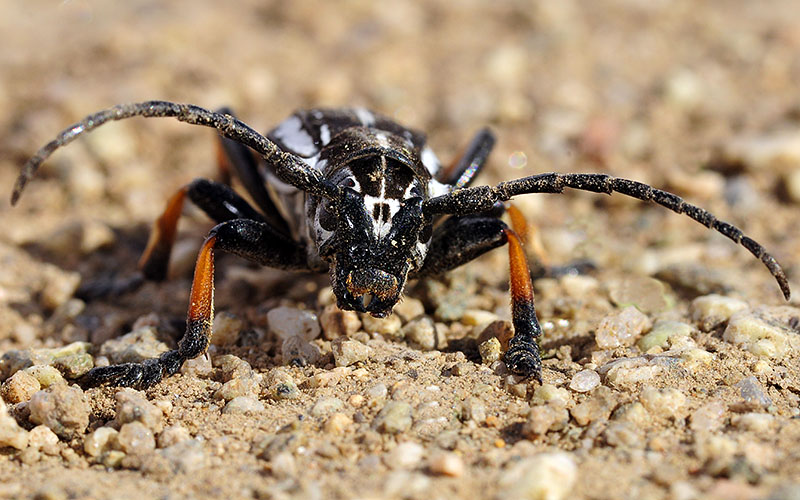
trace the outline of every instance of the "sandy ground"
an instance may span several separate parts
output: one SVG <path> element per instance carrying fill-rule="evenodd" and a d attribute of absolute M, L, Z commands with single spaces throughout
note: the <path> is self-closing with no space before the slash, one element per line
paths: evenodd
<path fill-rule="evenodd" d="M 797 499 L 800 489 L 800 302 L 784 302 L 771 276 L 745 249 L 677 214 L 622 197 L 573 193 L 520 199 L 553 266 L 588 258 L 598 269 L 586 276 L 536 279 L 537 306 L 546 331 L 544 385 L 510 376 L 500 362 L 483 361 L 476 349 L 489 322 L 508 319 L 506 253 L 498 250 L 444 279 L 411 286 L 402 313 L 383 324 L 353 317 L 352 345 L 344 343 L 329 324 L 312 344 L 318 358 L 306 367 L 286 366 L 275 320 L 268 322 L 267 312 L 283 306 L 321 314 L 330 300 L 326 277 L 258 270 L 235 258 L 219 258 L 216 312 L 226 319 L 210 357 L 140 395 L 109 388 L 72 392 L 60 380 L 40 394 L 42 371 L 2 383 L 9 415 L 0 414 L 0 431 L 26 437 L 15 446 L 0 447 L 0 498 L 390 498 Z M 491 183 L 544 171 L 608 172 L 666 188 L 739 226 L 777 256 L 800 297 L 800 99 L 800 9 L 796 2 L 606 0 L 601 2 L 279 2 L 143 1 L 119 3 L 3 1 L 0 19 L 0 182 L 7 194 L 24 160 L 66 125 L 111 104 L 158 98 L 233 109 L 258 130 L 267 130 L 298 107 L 364 105 L 424 131 L 442 160 L 450 162 L 478 128 L 490 124 L 500 140 L 481 181 Z M 73 297 L 79 283 L 132 275 L 152 222 L 171 193 L 193 177 L 215 175 L 214 133 L 167 120 L 132 120 L 102 129 L 58 153 L 47 163 L 15 209 L 3 204 L 0 240 L 0 378 L 18 372 L 12 358 L 52 365 L 54 349 L 71 343 L 81 359 L 101 363 L 117 353 L 109 340 L 136 330 L 147 348 L 162 349 L 180 336 L 194 257 L 209 223 L 196 211 L 186 210 L 169 280 L 118 298 L 84 301 Z M 348 367 L 335 368 L 341 346 L 370 350 Z M 440 350 L 425 345 L 424 326 L 435 322 Z"/>

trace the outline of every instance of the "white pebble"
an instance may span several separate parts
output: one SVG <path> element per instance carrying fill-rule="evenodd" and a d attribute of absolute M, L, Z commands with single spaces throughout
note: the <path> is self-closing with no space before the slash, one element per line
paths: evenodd
<path fill-rule="evenodd" d="M 569 384 L 569 388 L 579 393 L 588 392 L 592 390 L 600 384 L 600 376 L 595 370 L 587 369 L 578 372 L 573 376 Z"/>
<path fill-rule="evenodd" d="M 543 453 L 517 462 L 501 474 L 499 481 L 502 491 L 498 498 L 506 498 L 536 500 L 560 500 L 566 498 L 572 489 L 577 477 L 577 467 L 569 454 L 562 452 L 554 452 L 550 453 Z"/>
<path fill-rule="evenodd" d="M 425 450 L 421 445 L 413 442 L 404 442 L 399 444 L 387 454 L 384 460 L 387 466 L 393 469 L 412 469 L 417 467 L 421 461 Z"/>
<path fill-rule="evenodd" d="M 307 342 L 313 340 L 319 336 L 321 330 L 316 315 L 308 311 L 298 309 L 289 307 L 279 307 L 269 311 L 267 315 L 270 331 L 282 339 L 287 339 L 291 337 L 298 337 Z"/>
<path fill-rule="evenodd" d="M 462 459 L 457 454 L 450 452 L 443 452 L 445 453 L 440 453 L 431 458 L 429 465 L 430 470 L 432 474 L 453 477 L 459 477 L 463 475 L 465 467 Z"/>

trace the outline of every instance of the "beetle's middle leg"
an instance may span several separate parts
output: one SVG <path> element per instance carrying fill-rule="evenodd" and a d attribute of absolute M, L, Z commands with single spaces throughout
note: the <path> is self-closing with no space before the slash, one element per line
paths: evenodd
<path fill-rule="evenodd" d="M 221 223 L 213 228 L 206 239 L 197 258 L 190 296 L 185 333 L 179 342 L 176 350 L 167 351 L 159 356 L 139 363 L 130 363 L 94 368 L 82 378 L 82 383 L 89 387 L 106 384 L 135 387 L 141 389 L 152 386 L 164 378 L 177 372 L 185 361 L 203 354 L 209 346 L 212 332 L 214 291 L 214 251 L 220 250 L 235 254 L 262 265 L 289 270 L 307 269 L 306 252 L 305 247 L 279 232 L 268 223 L 256 220 L 239 218 Z"/>

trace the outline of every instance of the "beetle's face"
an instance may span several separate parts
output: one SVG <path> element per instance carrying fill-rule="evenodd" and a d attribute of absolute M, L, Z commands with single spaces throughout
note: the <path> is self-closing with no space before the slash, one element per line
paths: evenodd
<path fill-rule="evenodd" d="M 320 255 L 329 262 L 332 286 L 339 308 L 369 313 L 376 317 L 388 316 L 402 294 L 409 272 L 419 267 L 424 259 L 430 234 L 423 230 L 426 225 L 422 212 L 422 191 L 416 178 L 400 163 L 381 156 L 372 156 L 357 160 L 348 166 L 339 180 L 341 191 L 338 200 L 320 200 L 314 219 L 318 228 L 316 234 Z M 398 163 L 387 167 L 387 162 Z"/>

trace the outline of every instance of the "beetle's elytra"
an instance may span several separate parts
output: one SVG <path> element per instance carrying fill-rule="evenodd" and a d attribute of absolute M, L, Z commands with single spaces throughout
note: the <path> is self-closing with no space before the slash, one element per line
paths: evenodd
<path fill-rule="evenodd" d="M 172 117 L 191 124 L 215 128 L 220 132 L 227 162 L 254 201 L 255 207 L 225 184 L 199 178 L 177 191 L 156 223 L 139 265 L 143 278 L 155 280 L 164 279 L 182 205 L 187 197 L 217 222 L 202 246 L 196 264 L 187 318 L 187 329 L 177 348 L 147 361 L 95 368 L 84 377 L 85 384 L 148 387 L 179 370 L 183 362 L 204 353 L 210 342 L 213 307 L 214 251 L 223 250 L 263 265 L 284 269 L 328 272 L 339 308 L 367 312 L 379 318 L 388 315 L 400 298 L 408 280 L 449 271 L 498 246 L 509 245 L 513 326 L 516 330 L 504 358 L 511 371 L 541 380 L 541 362 L 536 338 L 542 334 L 534 308 L 532 281 L 519 237 L 500 218 L 505 202 L 518 195 L 537 193 L 559 193 L 568 188 L 609 194 L 613 192 L 656 203 L 718 231 L 746 248 L 768 268 L 788 300 L 790 293 L 787 277 L 778 262 L 760 245 L 737 228 L 674 195 L 639 182 L 598 174 L 543 173 L 490 186 L 469 187 L 493 148 L 494 137 L 487 128 L 477 133 L 461 157 L 444 169 L 425 142 L 425 135 L 365 109 L 316 109 L 296 112 L 264 137 L 224 110 L 214 112 L 192 105 L 151 101 L 117 106 L 89 116 L 60 133 L 29 160 L 17 180 L 11 199 L 14 205 L 42 162 L 60 147 L 107 122 L 134 117 Z"/>

